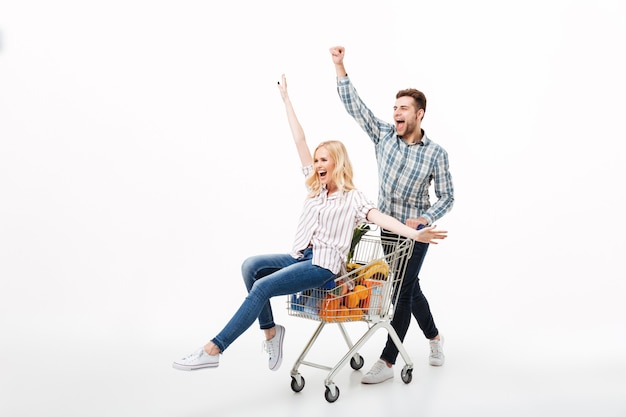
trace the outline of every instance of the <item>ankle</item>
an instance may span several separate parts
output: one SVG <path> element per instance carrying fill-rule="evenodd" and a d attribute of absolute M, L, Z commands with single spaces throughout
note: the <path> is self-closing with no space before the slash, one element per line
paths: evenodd
<path fill-rule="evenodd" d="M 265 336 L 267 341 L 268 341 L 274 338 L 276 334 L 276 329 L 274 326 L 273 328 L 264 330 Z"/>
<path fill-rule="evenodd" d="M 210 342 L 204 346 L 204 349 L 205 353 L 211 356 L 219 355 L 221 352 L 220 350 L 214 343 Z"/>

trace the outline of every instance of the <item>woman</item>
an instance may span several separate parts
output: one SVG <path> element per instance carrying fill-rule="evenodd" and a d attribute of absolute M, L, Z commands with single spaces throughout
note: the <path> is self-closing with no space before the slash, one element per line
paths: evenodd
<path fill-rule="evenodd" d="M 265 334 L 265 349 L 269 355 L 269 369 L 275 371 L 280 367 L 282 360 L 282 348 L 285 332 L 284 326 L 274 324 L 270 301 L 271 297 L 290 294 L 322 286 L 343 272 L 354 229 L 357 224 L 368 221 L 398 234 L 421 242 L 437 244 L 436 240 L 447 237 L 447 231 L 436 231 L 435 226 L 427 227 L 418 231 L 381 212 L 359 191 L 354 186 L 352 180 L 352 168 L 344 145 L 338 141 L 329 141 L 320 143 L 312 156 L 306 142 L 304 133 L 288 96 L 286 79 L 284 75 L 278 85 L 285 107 L 289 124 L 306 179 L 305 183 L 310 192 L 305 202 L 300 218 L 292 251 L 287 254 L 260 255 L 246 259 L 242 266 L 242 274 L 249 293 L 234 315 L 220 333 L 199 350 L 173 363 L 173 368 L 181 370 L 192 370 L 218 367 L 221 353 L 258 319 L 260 328 Z"/>

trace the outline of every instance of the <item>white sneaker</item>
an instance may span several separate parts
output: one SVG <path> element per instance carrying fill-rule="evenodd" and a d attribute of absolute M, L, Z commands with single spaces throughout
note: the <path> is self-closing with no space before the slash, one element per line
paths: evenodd
<path fill-rule="evenodd" d="M 389 367 L 386 362 L 381 359 L 379 359 L 372 367 L 369 372 L 364 375 L 361 380 L 361 383 L 366 384 L 375 384 L 383 382 L 394 377 L 393 367 Z"/>
<path fill-rule="evenodd" d="M 278 370 L 282 362 L 283 354 L 283 343 L 285 332 L 285 328 L 280 325 L 275 325 L 276 331 L 275 336 L 271 339 L 263 342 L 263 349 L 267 352 L 269 356 L 269 360 L 268 364 L 270 370 L 274 371 Z"/>
<path fill-rule="evenodd" d="M 430 347 L 429 364 L 432 366 L 442 366 L 445 361 L 445 356 L 443 350 L 444 339 L 441 335 L 439 340 L 429 340 Z"/>
<path fill-rule="evenodd" d="M 207 354 L 203 348 L 179 360 L 173 362 L 173 368 L 187 371 L 202 369 L 207 368 L 216 368 L 219 364 L 219 355 L 211 355 Z"/>

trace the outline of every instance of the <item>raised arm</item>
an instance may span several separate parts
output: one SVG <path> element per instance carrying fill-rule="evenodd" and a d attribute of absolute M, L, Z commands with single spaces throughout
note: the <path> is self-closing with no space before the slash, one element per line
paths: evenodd
<path fill-rule="evenodd" d="M 345 69 L 343 61 L 345 53 L 345 48 L 341 46 L 334 46 L 329 49 L 332 57 L 333 62 L 335 65 L 336 73 L 337 77 L 344 77 L 348 75 Z"/>
<path fill-rule="evenodd" d="M 417 230 L 402 223 L 396 219 L 379 211 L 378 209 L 371 209 L 368 213 L 367 220 L 378 225 L 380 227 L 408 238 L 410 238 L 420 242 L 427 243 L 437 244 L 437 239 L 445 239 L 447 236 L 447 231 L 441 231 L 435 230 L 436 226 L 429 226 L 419 230 Z"/>
<path fill-rule="evenodd" d="M 287 117 L 294 141 L 303 167 L 312 165 L 313 161 L 310 150 L 307 145 L 304 132 L 297 118 L 287 91 L 287 84 L 285 75 L 283 74 L 280 82 L 278 82 L 278 88 L 285 106 Z"/>

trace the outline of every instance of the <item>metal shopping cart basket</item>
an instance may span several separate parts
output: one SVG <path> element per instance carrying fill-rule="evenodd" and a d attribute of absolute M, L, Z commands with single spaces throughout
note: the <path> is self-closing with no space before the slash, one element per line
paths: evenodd
<path fill-rule="evenodd" d="M 401 284 L 403 280 L 408 260 L 411 255 L 414 242 L 410 239 L 384 237 L 376 230 L 363 235 L 351 252 L 346 268 L 347 272 L 329 283 L 325 288 L 316 288 L 289 295 L 287 300 L 289 315 L 321 322 L 291 369 L 291 387 L 294 392 L 301 392 L 306 382 L 298 369 L 302 365 L 329 371 L 325 381 L 325 399 L 332 403 L 338 399 L 340 391 L 333 381 L 334 376 L 349 362 L 353 369 L 357 370 L 363 367 L 364 361 L 358 351 L 376 331 L 382 328 L 386 330 L 398 349 L 405 363 L 401 376 L 404 383 L 411 383 L 413 364 L 397 334 L 390 323 Z M 348 347 L 348 352 L 333 367 L 304 360 L 324 328 L 330 324 L 337 325 Z M 356 321 L 367 322 L 368 329 L 358 341 L 353 344 L 343 324 Z"/>

